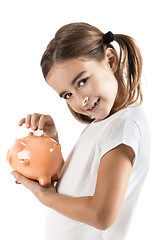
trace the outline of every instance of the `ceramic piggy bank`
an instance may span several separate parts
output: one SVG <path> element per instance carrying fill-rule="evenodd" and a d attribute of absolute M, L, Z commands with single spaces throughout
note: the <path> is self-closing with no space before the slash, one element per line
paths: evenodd
<path fill-rule="evenodd" d="M 55 177 L 56 173 L 59 171 L 62 166 L 62 161 L 61 146 L 57 142 L 52 139 L 48 137 L 42 136 L 26 136 L 26 137 L 15 140 L 15 141 L 12 147 L 8 150 L 7 155 L 7 159 L 9 163 L 13 170 L 18 172 L 25 176 L 25 177 L 29 178 L 33 180 L 38 180 L 39 184 L 42 186 L 46 186 L 50 184 L 51 183 L 51 179 Z"/>

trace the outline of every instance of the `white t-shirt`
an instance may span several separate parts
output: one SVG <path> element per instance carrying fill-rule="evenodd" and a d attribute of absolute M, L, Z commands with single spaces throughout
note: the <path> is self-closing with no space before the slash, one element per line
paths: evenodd
<path fill-rule="evenodd" d="M 127 235 L 137 200 L 143 183 L 149 167 L 150 145 L 150 135 L 147 121 L 144 114 L 142 106 L 138 106 L 136 107 L 129 107 L 119 111 L 102 121 L 89 124 L 82 133 L 75 146 L 69 156 L 62 170 L 62 176 L 58 188 L 59 193 L 74 197 L 87 196 L 93 196 L 96 184 L 99 165 L 101 157 L 110 150 L 123 143 L 131 147 L 134 151 L 135 157 L 128 187 L 118 220 L 108 229 L 104 231 L 95 228 L 89 225 L 68 218 L 49 208 L 46 224 L 46 239 L 51 240 L 127 240 Z"/>

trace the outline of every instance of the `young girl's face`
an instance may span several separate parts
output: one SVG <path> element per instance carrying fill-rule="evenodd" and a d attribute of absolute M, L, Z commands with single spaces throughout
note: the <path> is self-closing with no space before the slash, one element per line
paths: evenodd
<path fill-rule="evenodd" d="M 67 60 L 62 63 L 54 64 L 47 76 L 46 80 L 49 85 L 58 93 L 60 97 L 64 98 L 73 110 L 78 113 L 92 117 L 94 117 L 98 120 L 105 119 L 109 114 L 114 104 L 118 89 L 118 83 L 115 77 L 112 69 L 109 65 L 107 57 L 103 61 L 99 62 L 94 60 L 74 59 Z"/>

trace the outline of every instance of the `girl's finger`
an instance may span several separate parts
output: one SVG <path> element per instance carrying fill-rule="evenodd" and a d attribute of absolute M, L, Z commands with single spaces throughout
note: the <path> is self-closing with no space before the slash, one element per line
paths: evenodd
<path fill-rule="evenodd" d="M 40 185 L 39 186 L 38 182 L 33 181 L 25 177 L 17 172 L 14 172 L 14 171 L 10 173 L 17 179 L 15 180 L 22 184 L 31 191 L 35 194 L 37 192 L 38 192 Z"/>
<path fill-rule="evenodd" d="M 40 114 L 37 113 L 33 113 L 31 119 L 31 126 L 32 130 L 36 130 L 38 127 L 38 125 Z"/>
<path fill-rule="evenodd" d="M 46 118 L 46 115 L 41 115 L 40 119 L 39 120 L 38 128 L 41 130 L 43 130 Z"/>
<path fill-rule="evenodd" d="M 29 114 L 28 114 L 25 120 L 26 126 L 28 128 L 30 128 L 31 124 L 31 116 L 33 115 Z"/>
<path fill-rule="evenodd" d="M 22 118 L 19 122 L 19 124 L 17 125 L 22 126 L 25 122 L 25 118 Z"/>
<path fill-rule="evenodd" d="M 37 113 L 33 113 L 31 119 L 31 126 L 32 130 L 36 130 L 37 128 L 37 121 L 38 121 L 37 117 Z"/>

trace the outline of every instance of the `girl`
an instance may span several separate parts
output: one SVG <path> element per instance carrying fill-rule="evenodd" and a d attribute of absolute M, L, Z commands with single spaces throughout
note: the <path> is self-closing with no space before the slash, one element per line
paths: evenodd
<path fill-rule="evenodd" d="M 42 187 L 36 182 L 28 179 L 16 172 L 11 173 L 15 176 L 16 180 L 32 191 L 42 204 L 46 205 L 49 209 L 46 227 L 46 239 L 69 240 L 123 240 L 128 239 L 127 234 L 137 200 L 149 166 L 149 152 L 150 146 L 148 125 L 141 104 L 143 99 L 141 88 L 142 58 L 140 52 L 133 39 L 127 35 L 113 34 L 110 31 L 105 34 L 95 27 L 85 23 L 73 23 L 64 26 L 58 30 L 55 36 L 50 42 L 42 57 L 41 64 L 44 77 L 49 86 L 55 90 L 61 98 L 65 99 L 69 109 L 75 118 L 83 123 L 88 123 L 63 166 L 57 186 L 53 185 L 46 188 Z M 36 129 L 43 129 L 45 135 L 54 139 L 58 142 L 58 133 L 52 118 L 48 115 L 34 113 L 20 120 L 19 124 L 20 126 L 25 123 L 27 128 Z M 120 51 L 118 53 L 110 42 L 117 41 Z"/>

